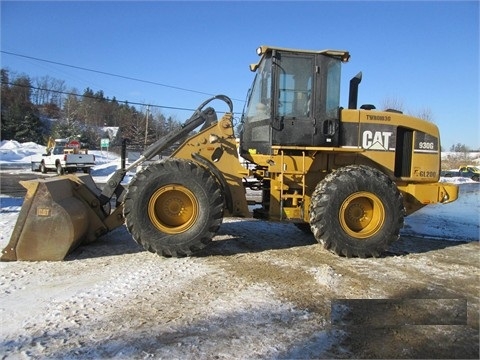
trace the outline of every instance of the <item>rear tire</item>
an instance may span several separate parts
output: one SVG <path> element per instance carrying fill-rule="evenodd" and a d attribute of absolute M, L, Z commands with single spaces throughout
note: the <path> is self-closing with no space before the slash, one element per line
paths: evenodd
<path fill-rule="evenodd" d="M 65 174 L 65 170 L 61 165 L 59 162 L 56 166 L 56 169 L 57 175 L 63 175 Z"/>
<path fill-rule="evenodd" d="M 43 161 L 40 165 L 40 169 L 41 173 L 45 174 L 47 173 L 47 169 Z"/>
<path fill-rule="evenodd" d="M 190 255 L 194 252 L 204 248 L 212 239 L 222 222 L 224 203 L 220 188 L 214 177 L 205 169 L 194 162 L 178 159 L 168 159 L 150 165 L 140 172 L 131 180 L 125 199 L 124 214 L 128 230 L 136 241 L 147 250 L 165 256 L 177 257 Z"/>
<path fill-rule="evenodd" d="M 393 182 L 383 173 L 367 166 L 359 165 L 352 165 L 340 169 L 328 175 L 317 186 L 313 194 L 310 209 L 310 223 L 313 234 L 319 243 L 334 253 L 348 257 L 377 257 L 399 238 L 399 232 L 403 225 L 405 213 L 402 196 Z"/>

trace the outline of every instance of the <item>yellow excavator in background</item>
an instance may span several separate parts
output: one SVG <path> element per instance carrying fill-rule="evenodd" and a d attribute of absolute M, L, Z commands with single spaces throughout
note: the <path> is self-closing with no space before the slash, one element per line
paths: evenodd
<path fill-rule="evenodd" d="M 458 186 L 439 182 L 441 155 L 439 130 L 434 124 L 393 110 L 378 111 L 371 105 L 364 105 L 357 109 L 357 95 L 361 72 L 350 81 L 348 109 L 340 108 L 340 79 L 341 63 L 349 61 L 349 52 L 334 50 L 312 51 L 263 46 L 257 49 L 260 61 L 250 67 L 256 74 L 242 117 L 238 145 L 234 131 L 232 102 L 227 96 L 218 95 L 202 103 L 182 128 L 170 134 L 148 147 L 139 159 L 124 169 L 117 170 L 101 190 L 88 174 L 60 176 L 48 179 L 21 182 L 27 193 L 10 241 L 2 253 L 1 260 L 61 260 L 77 246 L 90 242 L 124 223 L 132 237 L 147 250 L 165 256 L 187 256 L 207 246 L 218 230 L 224 217 L 253 217 L 271 221 L 287 221 L 310 233 L 327 249 L 345 257 L 378 256 L 397 240 L 406 216 L 428 204 L 453 202 L 458 197 Z M 250 213 L 246 196 L 247 177 L 256 177 L 263 197 L 259 206 Z M 180 141 L 184 141 L 170 157 L 143 165 L 126 187 L 120 184 L 125 174 Z M 213 99 L 225 102 L 229 109 L 219 121 L 213 107 L 206 107 Z M 250 162 L 248 167 L 243 166 L 238 155 Z M 187 139 L 188 134 L 201 126 L 201 130 Z M 116 204 L 111 211 L 112 198 Z"/>

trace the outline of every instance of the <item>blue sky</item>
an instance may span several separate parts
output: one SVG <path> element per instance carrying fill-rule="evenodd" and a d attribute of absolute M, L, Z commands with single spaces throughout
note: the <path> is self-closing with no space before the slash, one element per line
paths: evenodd
<path fill-rule="evenodd" d="M 283 2 L 276 1 L 196 2 L 174 1 L 73 2 L 69 1 L 39 2 L 1 1 L 1 50 L 66 64 L 150 81 L 166 85 L 161 86 L 109 76 L 1 53 L 1 66 L 17 74 L 26 74 L 32 77 L 48 76 L 65 81 L 68 88 L 76 88 L 80 93 L 89 86 L 93 91 L 103 90 L 106 97 L 172 107 L 195 108 L 209 96 L 197 92 L 212 94 L 223 93 L 235 99 L 235 112 L 241 112 L 246 93 L 254 77 L 247 65 L 259 61 L 254 49 L 262 44 L 305 49 L 339 49 L 351 51 L 351 61 L 343 66 L 342 105 L 348 106 L 348 80 L 361 70 L 363 74 L 358 103 L 370 103 L 381 107 L 387 100 L 401 102 L 406 113 L 417 114 L 426 109 L 430 111 L 434 121 L 440 127 L 443 149 L 448 150 L 452 144 L 461 143 L 476 149 L 480 147 L 479 94 L 479 1 L 412 1 L 394 2 L 330 1 Z M 162 113 L 175 116 L 181 122 L 192 113 L 163 109 Z M 225 110 L 219 102 L 218 111 Z M 194 90 L 189 92 L 172 87 Z"/>

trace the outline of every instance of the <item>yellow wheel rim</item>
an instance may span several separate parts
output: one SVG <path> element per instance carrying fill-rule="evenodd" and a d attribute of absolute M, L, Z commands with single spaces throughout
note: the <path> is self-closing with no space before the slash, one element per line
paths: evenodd
<path fill-rule="evenodd" d="M 198 217 L 199 211 L 199 206 L 196 198 L 192 192 L 184 186 L 178 185 L 169 185 L 160 188 L 154 192 L 149 201 L 148 206 L 148 216 L 156 228 L 165 233 L 172 234 L 176 234 L 184 232 L 192 227 Z"/>
<path fill-rule="evenodd" d="M 385 221 L 385 210 L 383 204 L 377 196 L 368 192 L 357 192 L 347 197 L 340 208 L 339 218 L 342 229 L 350 236 L 360 239 L 366 239 L 376 234 L 381 228 Z"/>

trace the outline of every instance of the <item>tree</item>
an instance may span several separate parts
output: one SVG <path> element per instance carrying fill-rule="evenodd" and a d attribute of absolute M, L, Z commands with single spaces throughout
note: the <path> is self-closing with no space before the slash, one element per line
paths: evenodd
<path fill-rule="evenodd" d="M 82 126 L 78 120 L 72 120 L 68 121 L 64 119 L 56 120 L 52 128 L 51 136 L 55 138 L 80 138 L 82 131 Z"/>
<path fill-rule="evenodd" d="M 65 120 L 68 121 L 79 120 L 79 116 L 81 103 L 77 94 L 77 90 L 76 89 L 72 89 L 64 102 L 63 111 L 63 115 Z"/>
<path fill-rule="evenodd" d="M 144 144 L 145 134 L 145 117 L 137 112 L 133 113 L 129 117 L 128 121 L 122 123 L 120 128 L 124 137 L 129 139 L 132 144 Z"/>
<path fill-rule="evenodd" d="M 421 119 L 434 123 L 434 116 L 430 108 L 423 108 L 416 112 L 415 116 Z"/>
<path fill-rule="evenodd" d="M 179 126 L 180 123 L 171 117 L 167 119 L 159 111 L 147 114 L 145 110 L 141 111 L 125 102 L 119 102 L 115 97 L 111 100 L 105 97 L 103 90 L 95 91 L 87 86 L 82 95 L 75 89 L 65 92 L 65 85 L 64 81 L 45 76 L 31 80 L 27 75 L 13 76 L 6 70 L 1 68 L 1 138 L 44 143 L 46 137 L 67 138 L 76 138 L 91 147 L 98 146 L 104 125 L 119 127 L 119 133 L 139 144 L 150 144 Z"/>
<path fill-rule="evenodd" d="M 382 101 L 381 108 L 383 110 L 395 110 L 399 111 L 404 112 L 404 106 L 403 101 L 397 98 L 387 98 Z"/>
<path fill-rule="evenodd" d="M 432 112 L 430 108 L 426 107 L 422 108 L 417 111 L 406 111 L 403 101 L 397 98 L 387 98 L 382 101 L 381 109 L 385 111 L 388 110 L 395 110 L 400 111 L 408 115 L 416 117 L 430 122 L 434 122 L 434 117 Z"/>
<path fill-rule="evenodd" d="M 96 128 L 88 127 L 82 130 L 79 140 L 82 144 L 82 146 L 87 148 L 90 149 L 97 149 L 100 143 L 101 135 L 99 131 L 98 132 Z"/>
<path fill-rule="evenodd" d="M 464 144 L 458 143 L 457 144 L 453 144 L 450 149 L 451 152 L 458 152 L 465 153 L 471 150 Z"/>
<path fill-rule="evenodd" d="M 62 107 L 64 98 L 64 94 L 66 87 L 64 81 L 53 78 L 48 76 L 46 76 L 34 79 L 35 88 L 32 91 L 32 102 L 38 106 L 43 105 L 48 103 L 53 104 L 60 108 Z"/>
<path fill-rule="evenodd" d="M 73 139 L 79 140 L 82 144 L 83 147 L 91 148 L 96 148 L 100 141 L 100 134 L 97 128 L 93 127 L 85 126 L 76 120 L 68 120 L 63 119 L 55 121 L 55 122 L 52 128 L 51 135 L 54 138 L 64 138 L 72 140 Z"/>
<path fill-rule="evenodd" d="M 43 143 L 43 127 L 38 115 L 38 111 L 34 105 L 30 102 L 31 92 L 31 84 L 30 79 L 26 76 L 21 76 L 15 79 L 10 82 L 8 72 L 2 69 L 2 110 L 1 108 L 2 124 L 1 139 L 14 140 L 21 142 L 34 141 L 32 142 Z"/>
<path fill-rule="evenodd" d="M 42 143 L 44 142 L 43 131 L 43 126 L 38 116 L 31 112 L 23 117 L 23 121 L 20 121 L 16 127 L 12 138 L 20 142 L 29 142 Z"/>
<path fill-rule="evenodd" d="M 44 104 L 37 107 L 42 115 L 43 115 L 48 118 L 53 119 L 57 119 L 61 118 L 62 115 L 61 110 L 55 103 L 51 102 L 47 103 L 44 103 Z"/>

